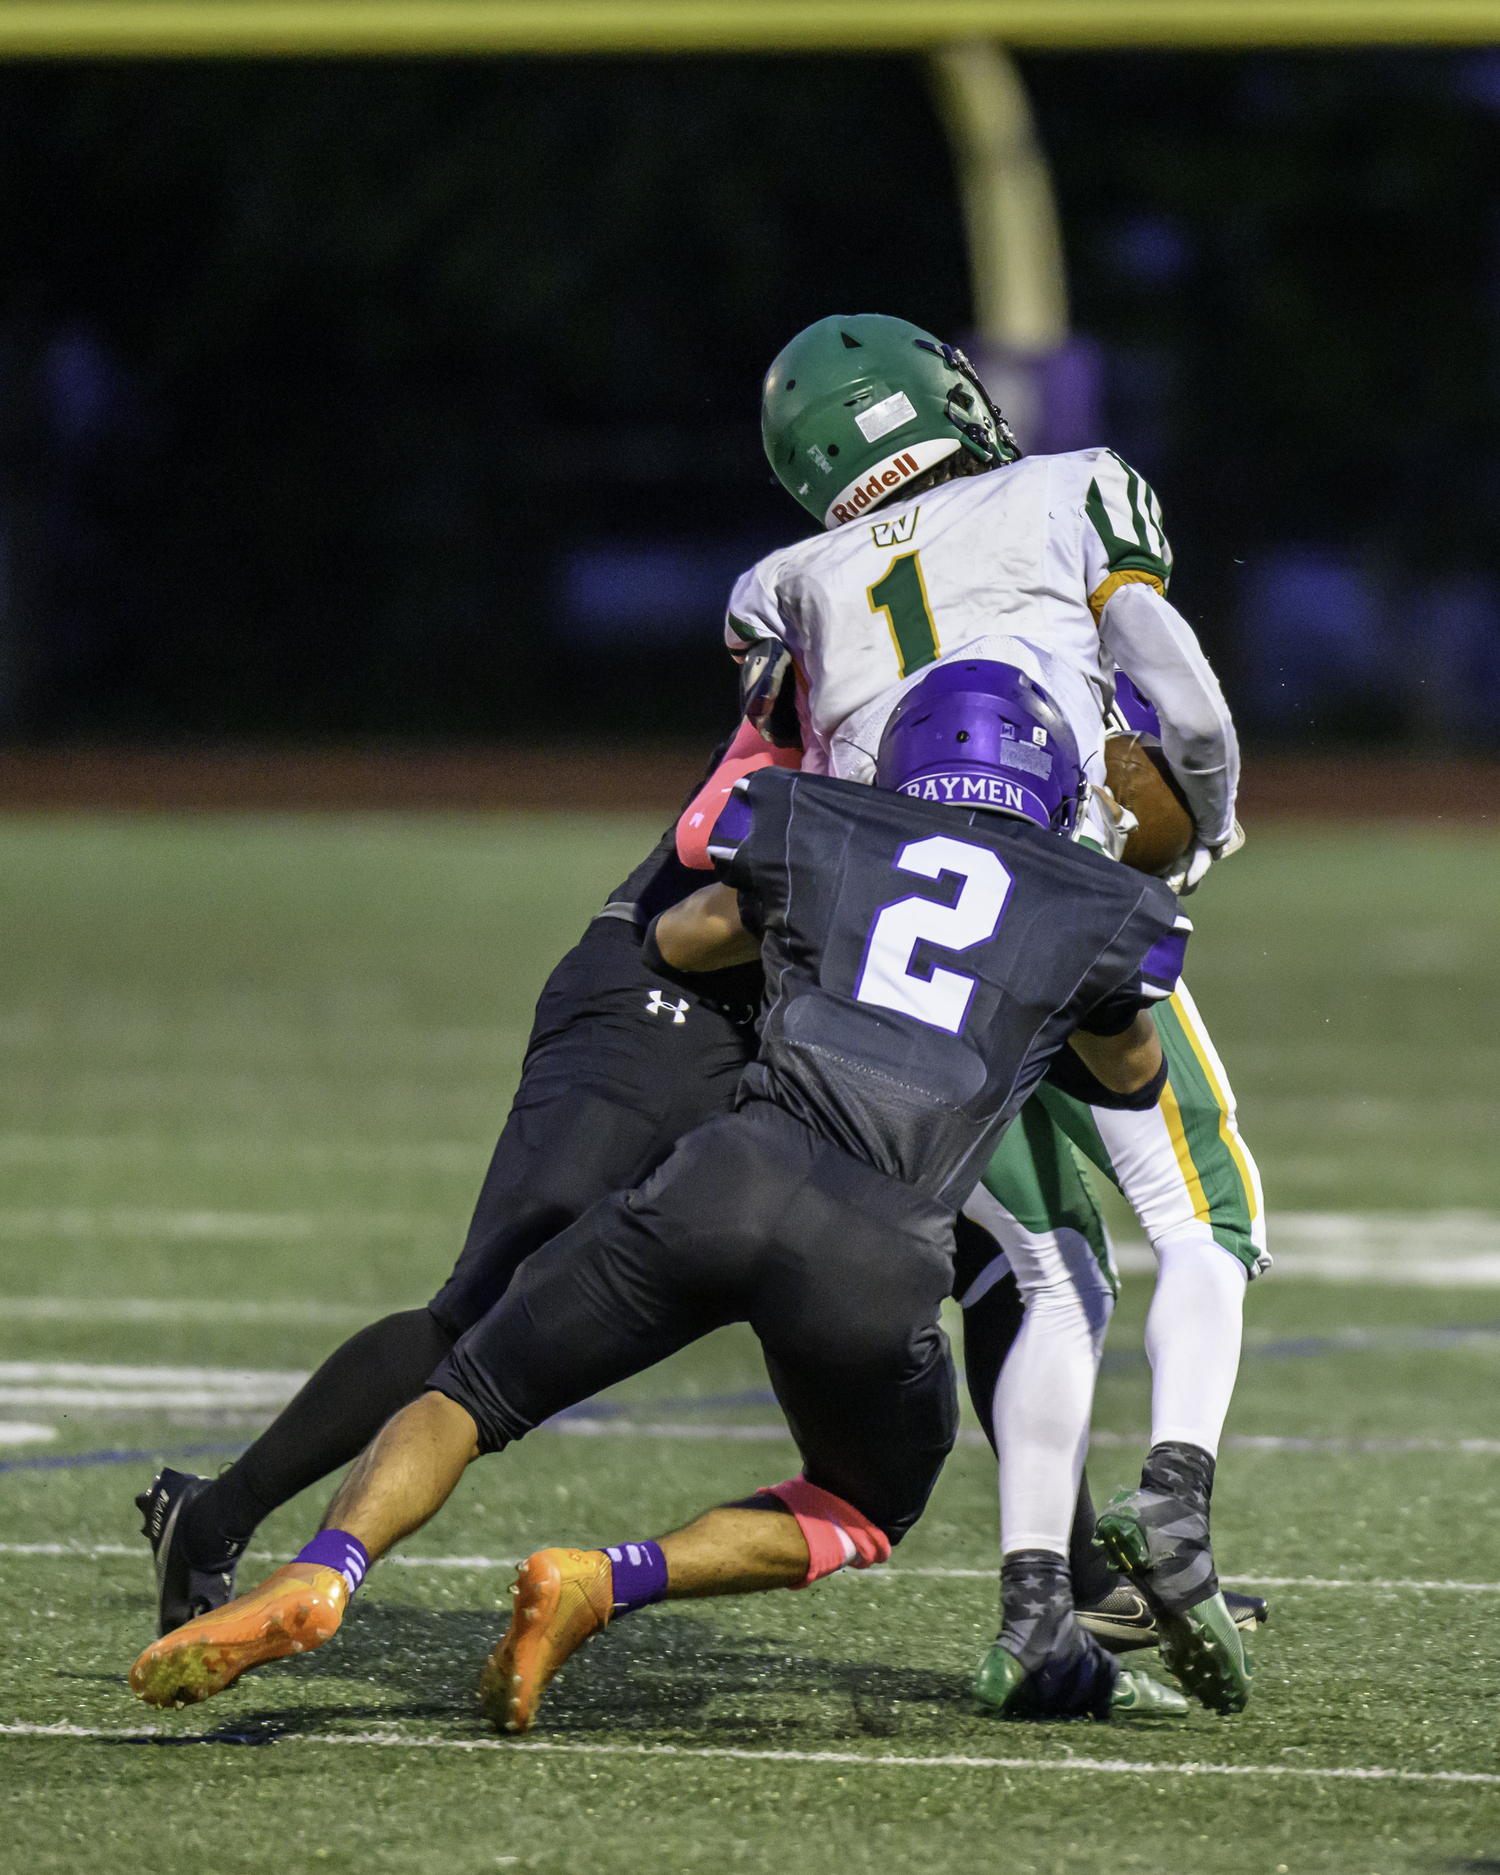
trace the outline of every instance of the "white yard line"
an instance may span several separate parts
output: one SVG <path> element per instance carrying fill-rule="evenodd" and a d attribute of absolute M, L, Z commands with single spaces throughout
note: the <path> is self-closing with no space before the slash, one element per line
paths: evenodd
<path fill-rule="evenodd" d="M 306 1371 L 207 1367 L 148 1367 L 98 1363 L 17 1361 L 0 1363 L 0 1384 L 53 1384 L 106 1387 L 131 1386 L 157 1388 L 185 1387 L 237 1393 L 295 1392 L 308 1378 Z"/>
<path fill-rule="evenodd" d="M 1462 1439 L 1398 1438 L 1334 1436 L 1227 1434 L 1221 1442 L 1225 1446 L 1238 1451 L 1282 1453 L 1447 1454 L 1469 1456 L 1500 1456 L 1500 1440 L 1478 1438 Z M 1090 1446 L 1105 1449 L 1145 1447 L 1149 1441 L 1145 1431 L 1125 1433 L 1096 1429 L 1090 1433 Z M 959 1434 L 961 1439 L 984 1440 L 981 1433 Z"/>
<path fill-rule="evenodd" d="M 1272 1212 L 1266 1222 L 1276 1276 L 1438 1287 L 1500 1287 L 1500 1213 L 1467 1210 L 1405 1213 Z M 1117 1263 L 1126 1275 L 1154 1274 L 1154 1260 L 1144 1241 L 1129 1236 L 1116 1246 Z"/>
<path fill-rule="evenodd" d="M 274 1213 L 208 1210 L 93 1209 L 67 1208 L 0 1209 L 0 1240 L 51 1238 L 141 1237 L 155 1239 L 236 1242 L 306 1241 L 322 1236 L 405 1236 L 425 1231 L 454 1229 L 455 1219 L 449 1215 L 345 1211 Z"/>
<path fill-rule="evenodd" d="M 0 1446 L 14 1446 L 53 1441 L 58 1435 L 54 1426 L 11 1421 L 0 1421 Z"/>
<path fill-rule="evenodd" d="M 169 1414 L 267 1411 L 285 1404 L 292 1395 L 279 1391 L 261 1393 L 203 1389 L 127 1389 L 0 1386 L 0 1407 L 15 1407 L 67 1409 L 101 1415 L 144 1412 Z"/>
<path fill-rule="evenodd" d="M 737 1763 L 822 1764 L 871 1769 L 970 1769 L 1082 1775 L 1267 1777 L 1338 1781 L 1500 1785 L 1500 1773 L 1410 1769 L 1378 1766 L 1305 1766 L 1143 1761 L 1073 1757 L 1054 1759 L 957 1754 L 907 1755 L 785 1749 L 570 1743 L 489 1738 L 465 1739 L 366 1732 L 341 1734 L 282 1734 L 273 1740 L 278 1744 L 379 1747 L 412 1750 L 487 1751 L 643 1759 L 732 1761 Z M 35 1738 L 186 1743 L 195 1737 L 152 1726 L 132 1729 L 0 1722 L 0 1736 Z M 228 1741 L 208 1735 L 195 1740 L 208 1746 Z"/>
<path fill-rule="evenodd" d="M 104 1417 L 120 1413 L 207 1414 L 271 1412 L 289 1402 L 307 1376 L 297 1371 L 214 1368 L 152 1368 L 82 1363 L 0 1362 L 0 1408 L 50 1408 Z M 589 1438 L 654 1439 L 739 1443 L 789 1443 L 792 1435 L 780 1422 L 642 1420 L 631 1417 L 627 1402 L 619 1414 L 577 1414 L 545 1423 L 538 1432 Z M 1231 1434 L 1222 1442 L 1230 1449 L 1252 1453 L 1500 1456 L 1500 1440 Z M 1124 1433 L 1097 1428 L 1090 1441 L 1098 1449 L 1143 1449 L 1148 1442 L 1145 1431 Z M 958 1435 L 959 1445 L 983 1449 L 988 1443 L 977 1428 L 963 1428 Z M 0 1443 L 23 1443 L 18 1434 L 6 1434 L 0 1419 Z"/>
<path fill-rule="evenodd" d="M 368 1322 L 393 1309 L 415 1306 L 410 1298 L 388 1303 L 329 1302 L 310 1300 L 273 1301 L 195 1298 L 70 1297 L 33 1295 L 0 1297 L 0 1320 L 143 1324 L 180 1321 L 210 1324 L 333 1325 Z"/>
<path fill-rule="evenodd" d="M 1470 1582 L 1451 1579 L 1346 1578 L 1249 1574 L 1220 1577 L 1229 1586 L 1318 1591 L 1368 1590 L 1500 1595 L 1500 1582 Z M 32 1543 L 0 1542 L 0 1554 L 80 1560 L 128 1557 L 147 1560 L 145 1542 L 86 1544 L 47 1541 Z M 461 1555 L 408 1554 L 399 1552 L 383 1558 L 381 1567 L 482 1572 L 514 1568 L 523 1558 L 479 1554 Z M 880 1565 L 863 1572 L 843 1571 L 835 1579 L 842 1582 L 911 1578 L 973 1580 L 995 1580 L 998 1567 L 959 1567 Z M 295 1552 L 269 1552 L 257 1550 L 247 1552 L 246 1563 L 279 1563 L 291 1560 Z"/>
<path fill-rule="evenodd" d="M 130 1163 L 213 1164 L 295 1166 L 321 1170 L 388 1171 L 433 1170 L 471 1176 L 492 1149 L 493 1137 L 473 1140 L 306 1142 L 288 1138 L 233 1135 L 188 1135 L 180 1137 L 118 1134 L 37 1134 L 0 1131 L 0 1164 L 81 1164 L 93 1166 L 104 1160 L 122 1159 Z"/>
<path fill-rule="evenodd" d="M 308 1376 L 302 1371 L 199 1367 L 142 1367 L 97 1363 L 17 1361 L 0 1363 L 0 1407 L 52 1407 L 95 1413 L 157 1411 L 168 1413 L 262 1410 L 268 1412 L 289 1402 Z"/>
<path fill-rule="evenodd" d="M 1273 1212 L 1268 1221 L 1269 1242 L 1279 1276 L 1444 1287 L 1500 1287 L 1500 1213 L 1455 1210 L 1405 1213 Z M 452 1231 L 459 1226 L 453 1215 L 344 1210 L 280 1212 L 29 1207 L 0 1209 L 0 1239 L 143 1237 L 169 1241 L 267 1242 L 308 1241 L 321 1237 L 398 1236 Z M 243 1155 L 271 1163 L 390 1166 L 423 1163 L 455 1167 L 480 1165 L 483 1150 L 446 1142 L 410 1149 L 356 1146 L 300 1147 L 292 1142 L 252 1142 Z M 0 1162 L 75 1156 L 84 1161 L 116 1146 L 109 1140 L 51 1140 L 0 1134 Z M 1151 1275 L 1155 1264 L 1145 1243 L 1132 1235 L 1116 1245 L 1119 1265 L 1129 1276 Z M 188 1163 L 203 1156 L 205 1142 L 154 1142 L 151 1156 L 174 1156 Z M 211 1157 L 235 1153 L 230 1142 L 207 1142 Z M 104 1299 L 97 1305 L 106 1310 L 119 1305 Z"/>
<path fill-rule="evenodd" d="M 595 1437 L 628 1436 L 694 1440 L 719 1440 L 733 1442 L 790 1442 L 791 1436 L 785 1425 L 670 1421 L 646 1422 L 613 1417 L 597 1419 L 579 1416 L 550 1421 L 536 1430 L 576 1436 Z"/>

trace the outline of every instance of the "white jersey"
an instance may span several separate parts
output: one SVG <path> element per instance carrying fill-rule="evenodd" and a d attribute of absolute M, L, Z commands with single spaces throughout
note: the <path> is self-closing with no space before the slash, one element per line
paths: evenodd
<path fill-rule="evenodd" d="M 1216 844 L 1231 831 L 1238 762 L 1233 730 L 1219 687 L 1190 629 L 1165 599 L 1172 561 L 1155 495 L 1112 451 L 1096 450 L 1031 458 L 939 486 L 907 502 L 771 554 L 738 579 L 731 597 L 724 635 L 736 652 L 767 636 L 785 641 L 797 666 L 807 764 L 859 781 L 870 781 L 881 729 L 908 678 L 936 662 L 989 641 L 1017 641 L 1039 660 L 1034 674 L 1072 721 L 1091 780 L 1103 778 L 1096 756 L 1118 666 L 1155 702 L 1163 720 L 1165 753 L 1182 780 L 1205 843 Z M 987 656 L 1004 656 L 998 642 L 984 645 Z"/>

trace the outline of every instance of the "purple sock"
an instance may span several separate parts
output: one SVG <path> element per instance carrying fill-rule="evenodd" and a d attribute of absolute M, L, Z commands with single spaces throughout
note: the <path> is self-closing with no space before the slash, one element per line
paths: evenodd
<path fill-rule="evenodd" d="M 363 1545 L 346 1531 L 330 1529 L 320 1532 L 295 1558 L 296 1563 L 310 1563 L 334 1569 L 343 1575 L 352 1597 L 359 1587 L 370 1565 L 370 1558 Z"/>
<path fill-rule="evenodd" d="M 651 1540 L 606 1548 L 604 1552 L 611 1562 L 615 1616 L 660 1601 L 665 1597 L 667 1585 L 667 1566 L 661 1547 Z"/>

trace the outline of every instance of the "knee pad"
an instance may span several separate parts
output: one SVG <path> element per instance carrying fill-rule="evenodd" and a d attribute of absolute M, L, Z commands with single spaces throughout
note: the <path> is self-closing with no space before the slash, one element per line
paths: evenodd
<path fill-rule="evenodd" d="M 846 1501 L 813 1485 L 801 1475 L 762 1492 L 780 1500 L 796 1519 L 808 1545 L 810 1559 L 807 1577 L 795 1587 L 804 1587 L 849 1565 L 860 1569 L 889 1560 L 892 1544 L 882 1530 Z"/>

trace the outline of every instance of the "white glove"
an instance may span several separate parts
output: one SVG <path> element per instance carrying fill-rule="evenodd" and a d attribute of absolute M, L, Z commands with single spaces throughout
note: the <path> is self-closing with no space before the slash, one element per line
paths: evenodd
<path fill-rule="evenodd" d="M 1166 876 L 1166 883 L 1179 897 L 1189 895 L 1196 890 L 1212 864 L 1233 855 L 1244 845 L 1246 837 L 1240 823 L 1236 820 L 1229 838 L 1216 848 L 1210 848 L 1195 839 L 1176 869 Z"/>

